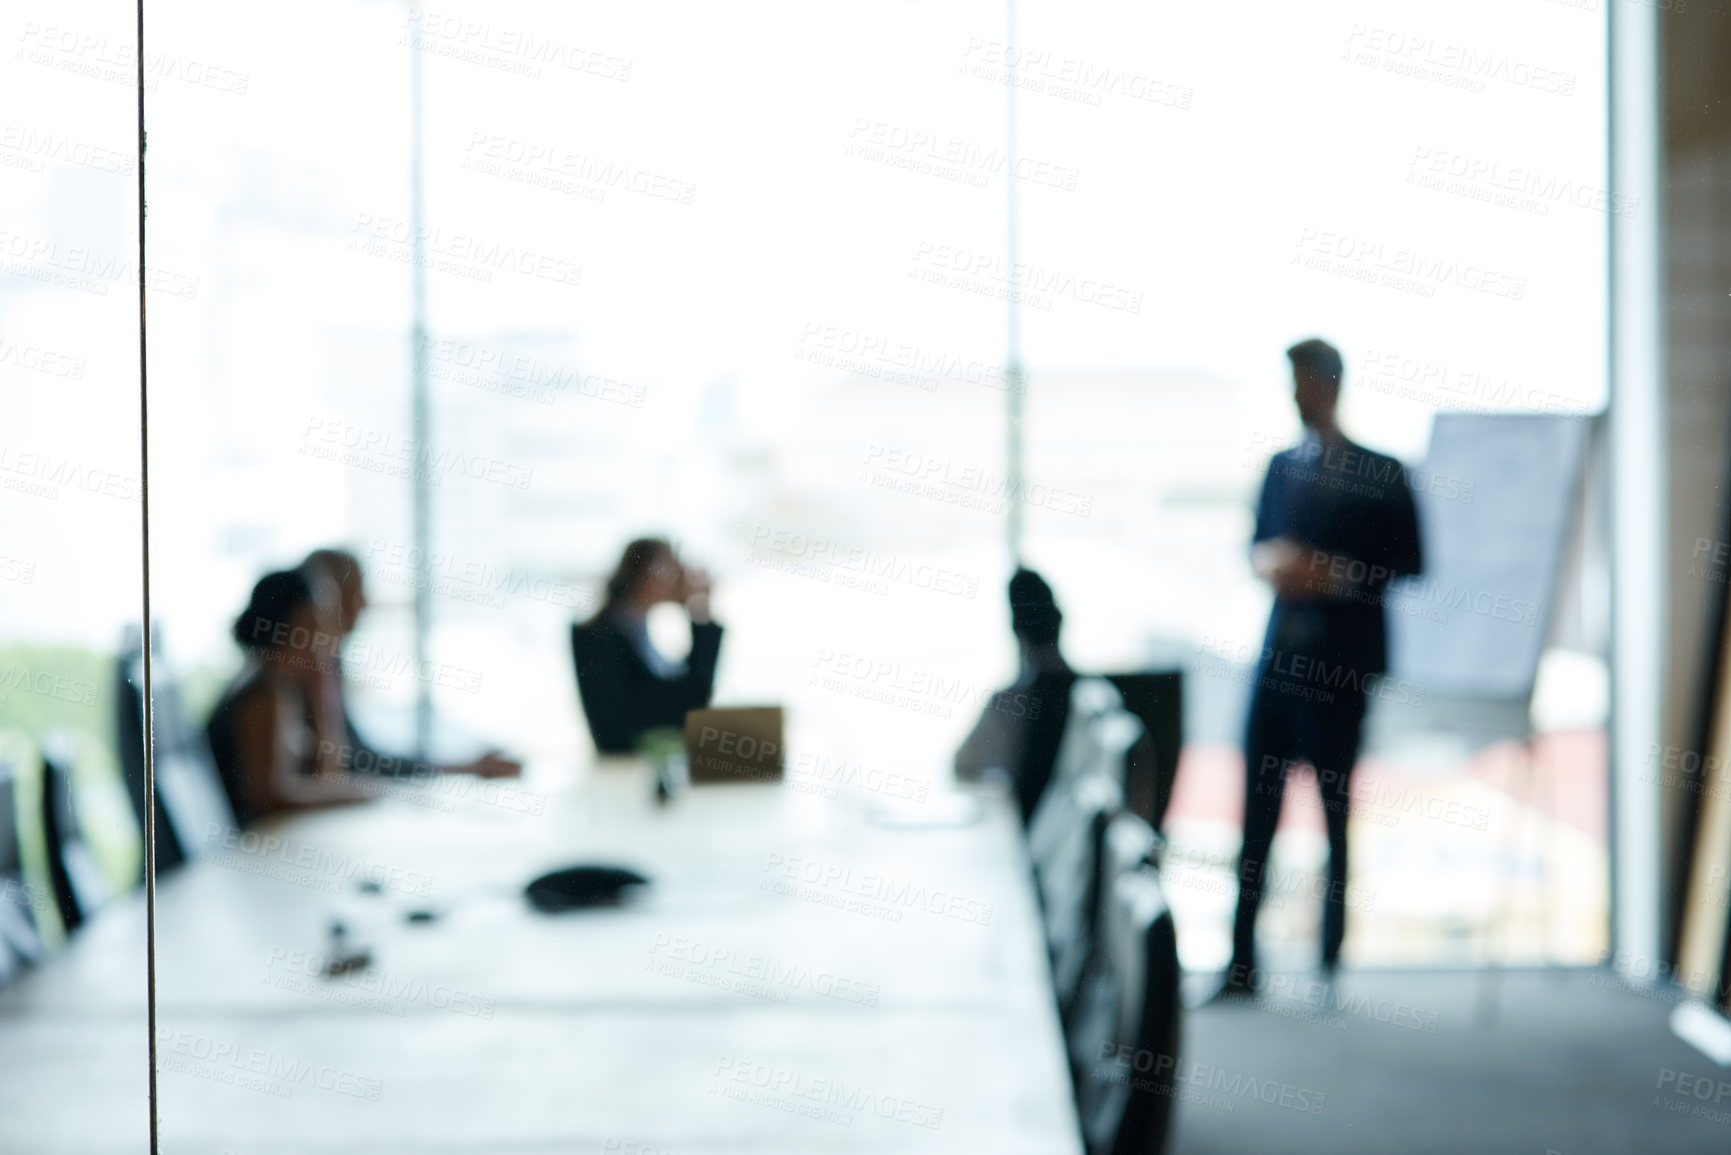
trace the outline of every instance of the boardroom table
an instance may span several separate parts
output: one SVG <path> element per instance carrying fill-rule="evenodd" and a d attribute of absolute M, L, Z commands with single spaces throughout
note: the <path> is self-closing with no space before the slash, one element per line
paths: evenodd
<path fill-rule="evenodd" d="M 625 759 L 493 783 L 455 776 L 427 786 L 391 786 L 373 803 L 271 820 L 244 834 L 210 828 L 203 858 L 161 880 L 156 897 L 157 1100 L 163 1151 L 184 1155 L 694 1153 L 977 1152 L 1067 1155 L 1081 1151 L 1069 1077 L 1019 826 L 1010 799 L 990 789 L 917 801 L 802 781 L 695 786 L 657 803 L 649 766 Z M 144 1151 L 144 906 L 140 894 L 112 904 L 60 953 L 0 994 L 0 1149 L 36 1152 Z M 619 864 L 652 878 L 619 905 L 548 914 L 530 909 L 522 887 L 539 873 L 579 862 Z"/>

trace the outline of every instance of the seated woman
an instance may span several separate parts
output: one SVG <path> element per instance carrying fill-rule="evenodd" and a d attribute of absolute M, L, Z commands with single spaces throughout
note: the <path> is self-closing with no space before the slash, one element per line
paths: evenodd
<path fill-rule="evenodd" d="M 1024 822 L 1029 820 L 1052 774 L 1068 716 L 1070 691 L 1076 678 L 1057 646 L 1062 617 L 1049 586 L 1036 572 L 1019 568 L 1008 583 L 1011 622 L 1019 647 L 1019 673 L 1014 685 L 993 695 L 976 726 L 955 755 L 955 773 L 958 780 L 978 780 L 994 774 L 1009 778 Z"/>
<path fill-rule="evenodd" d="M 581 701 L 595 745 L 601 753 L 631 753 L 649 730 L 683 727 L 686 711 L 706 707 L 711 699 L 723 627 L 709 620 L 707 575 L 684 567 L 666 540 L 645 538 L 630 542 L 607 585 L 604 604 L 591 620 L 572 626 L 572 648 Z M 647 611 L 660 602 L 684 603 L 691 619 L 691 648 L 684 662 L 670 662 L 653 647 L 646 628 Z"/>
<path fill-rule="evenodd" d="M 246 664 L 212 713 L 206 728 L 212 754 L 237 819 L 243 827 L 274 812 L 368 800 L 373 794 L 340 767 L 343 726 L 339 703 L 328 691 L 337 633 L 306 577 L 292 570 L 268 574 L 254 586 L 249 604 L 234 624 L 233 636 L 247 653 Z"/>

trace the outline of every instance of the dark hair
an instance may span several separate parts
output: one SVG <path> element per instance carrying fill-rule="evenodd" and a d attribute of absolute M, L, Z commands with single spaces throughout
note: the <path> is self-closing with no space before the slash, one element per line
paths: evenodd
<path fill-rule="evenodd" d="M 596 615 L 597 620 L 635 591 L 659 555 L 664 552 L 671 556 L 673 552 L 671 544 L 665 539 L 646 537 L 633 540 L 625 547 L 620 560 L 606 584 L 603 603 Z"/>
<path fill-rule="evenodd" d="M 1037 572 L 1020 567 L 1010 579 L 1008 589 L 1013 631 L 1034 645 L 1053 645 L 1057 642 L 1062 619 L 1050 586 Z"/>
<path fill-rule="evenodd" d="M 271 648 L 271 637 L 281 625 L 285 625 L 297 609 L 315 604 L 312 588 L 306 576 L 298 570 L 272 572 L 261 578 L 253 588 L 248 606 L 235 621 L 231 632 L 235 641 L 245 649 L 255 652 Z"/>
<path fill-rule="evenodd" d="M 1311 338 L 1293 345 L 1286 352 L 1295 372 L 1308 371 L 1327 378 L 1337 390 L 1343 374 L 1343 359 L 1336 348 L 1320 338 Z"/>

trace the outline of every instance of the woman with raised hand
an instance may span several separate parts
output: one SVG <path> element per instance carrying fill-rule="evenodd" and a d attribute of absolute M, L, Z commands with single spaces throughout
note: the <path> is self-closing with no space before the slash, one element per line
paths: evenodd
<path fill-rule="evenodd" d="M 604 604 L 591 620 L 572 626 L 572 647 L 582 705 L 597 749 L 603 753 L 632 753 L 643 736 L 654 729 L 681 729 L 687 711 L 707 707 L 711 698 L 723 629 L 709 618 L 709 579 L 702 571 L 685 567 L 666 539 L 642 538 L 629 543 L 607 585 Z M 691 648 L 684 661 L 671 661 L 654 648 L 647 631 L 648 610 L 660 603 L 683 604 L 691 620 Z"/>

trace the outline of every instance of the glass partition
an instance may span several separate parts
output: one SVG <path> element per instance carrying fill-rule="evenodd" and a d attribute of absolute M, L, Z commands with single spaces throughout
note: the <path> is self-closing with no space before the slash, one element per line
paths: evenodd
<path fill-rule="evenodd" d="M 1244 712 L 1271 600 L 1247 555 L 1267 460 L 1300 437 L 1284 349 L 1314 334 L 1345 353 L 1344 428 L 1423 474 L 1438 413 L 1535 413 L 1579 424 L 1584 449 L 1530 700 L 1413 718 L 1372 712 L 1351 880 L 1380 915 L 1349 920 L 1347 963 L 1365 967 L 1594 962 L 1607 947 L 1605 584 L 1601 513 L 1606 214 L 1640 212 L 1605 192 L 1604 28 L 1567 5 L 1436 10 L 1392 26 L 1368 6 L 1260 8 L 1247 38 L 1242 8 L 1016 5 L 922 5 L 574 6 L 538 0 L 418 7 L 399 0 L 314 0 L 268 18 L 248 6 L 195 0 L 147 9 L 151 624 L 141 622 L 134 12 L 100 2 L 23 11 L 3 85 L 20 112 L 1 128 L 0 525 L 0 1148 L 132 1151 L 147 1109 L 142 814 L 157 814 L 156 1100 L 165 1150 L 452 1146 L 632 1150 L 634 1100 L 579 1119 L 552 1102 L 539 1063 L 591 1089 L 620 1074 L 597 1057 L 631 1049 L 669 1063 L 668 1103 L 721 1101 L 683 1073 L 677 1027 L 716 1008 L 668 994 L 661 948 L 703 934 L 751 952 L 760 906 L 791 857 L 845 873 L 869 824 L 944 827 L 956 751 L 1003 687 L 1027 689 L 1004 588 L 1018 564 L 1044 572 L 1062 609 L 1064 653 L 1080 673 L 1183 672 L 1183 749 L 1167 817 L 1163 882 L 1191 971 L 1225 965 L 1242 806 Z M 579 694 L 580 628 L 617 610 L 636 538 L 663 539 L 686 569 L 625 641 L 659 677 L 700 665 L 717 643 L 716 705 L 781 709 L 786 841 L 759 844 L 743 811 L 690 830 L 676 825 L 697 738 L 658 730 L 615 750 Z M 639 828 L 669 839 L 665 870 L 706 897 L 649 909 L 654 919 L 523 924 L 524 882 L 556 865 L 634 865 Z M 1278 836 L 1264 931 L 1281 966 L 1314 950 L 1325 839 L 1315 786 L 1299 775 Z M 793 964 L 887 967 L 906 942 L 810 917 Z M 899 841 L 871 863 L 875 880 L 969 878 L 973 854 Z M 157 799 L 144 797 L 144 637 L 151 642 Z M 1000 877 L 945 901 L 1032 910 Z M 935 963 L 979 949 L 944 925 L 921 942 Z M 956 1007 L 975 994 L 933 982 L 889 997 Z M 644 1042 L 627 1007 L 664 1015 L 670 1034 Z M 764 1037 L 795 1052 L 815 1028 L 805 1019 Z M 1475 476 L 1442 479 L 1470 504 Z"/>
<path fill-rule="evenodd" d="M 115 3 L 23 4 L 5 14 L 8 60 L 0 78 L 6 114 L 0 136 L 0 516 L 6 538 L 0 558 L 0 1146 L 8 1150 L 119 1152 L 138 1151 L 149 1130 L 149 1084 L 140 699 L 133 674 L 139 649 L 142 593 L 136 107 L 132 9 Z"/>

